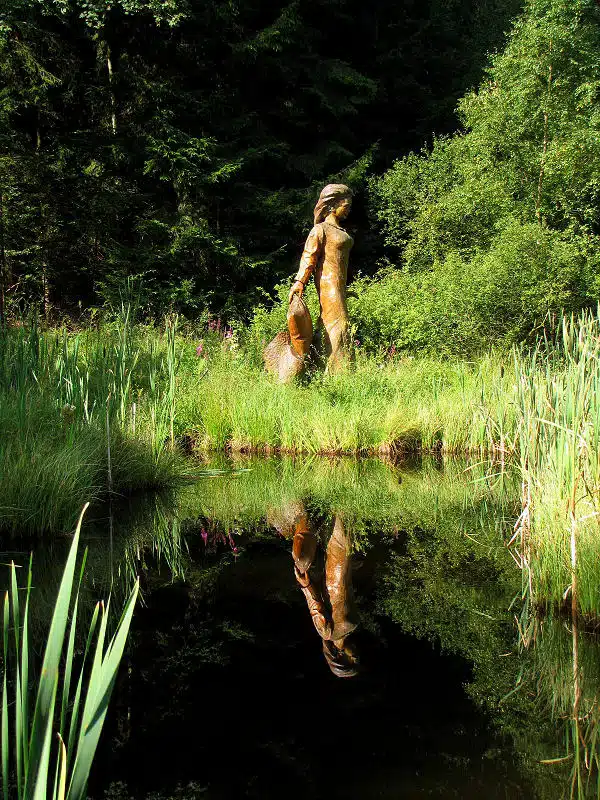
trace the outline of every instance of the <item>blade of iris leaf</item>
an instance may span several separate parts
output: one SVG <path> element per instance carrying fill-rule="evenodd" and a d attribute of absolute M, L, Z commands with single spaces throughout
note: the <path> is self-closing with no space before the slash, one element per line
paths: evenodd
<path fill-rule="evenodd" d="M 78 732 L 76 752 L 68 793 L 70 799 L 74 784 L 77 778 L 77 786 L 83 785 L 84 793 L 91 764 L 87 764 L 87 771 L 80 756 L 82 742 L 85 736 L 85 732 L 89 722 L 93 717 L 93 711 L 101 682 L 102 663 L 108 618 L 108 613 L 102 601 L 99 605 L 100 611 L 100 625 L 91 669 L 87 682 L 87 691 L 83 709 L 81 726 Z"/>
<path fill-rule="evenodd" d="M 44 728 L 39 734 L 42 740 L 39 752 L 39 764 L 30 757 L 30 763 L 37 768 L 32 771 L 35 776 L 35 780 L 31 780 L 31 775 L 28 774 L 26 788 L 32 786 L 31 793 L 32 800 L 48 800 L 48 792 L 47 779 L 50 756 L 53 719 L 53 713 L 43 718 Z M 58 685 L 58 673 L 55 673 L 52 689 L 50 695 L 50 709 L 54 710 Z"/>
<path fill-rule="evenodd" d="M 66 789 L 67 765 L 67 755 L 64 742 L 60 734 L 58 734 L 59 742 L 59 752 L 60 776 L 58 786 L 58 790 L 55 794 L 56 800 L 64 800 Z"/>
<path fill-rule="evenodd" d="M 4 601 L 3 626 L 3 661 L 4 665 L 3 676 L 2 705 L 1 735 L 2 739 L 2 744 L 1 742 L 3 795 L 4 800 L 8 800 L 8 778 L 9 756 L 8 723 L 7 671 L 8 667 L 8 642 L 9 620 L 9 595 L 6 591 Z"/>
<path fill-rule="evenodd" d="M 21 670 L 22 698 L 22 711 L 23 741 L 23 765 L 25 774 L 27 774 L 28 766 L 29 729 L 28 672 L 29 659 L 28 636 L 28 626 L 29 604 L 32 582 L 32 554 L 30 554 L 28 570 L 27 587 L 23 623 Z"/>
<path fill-rule="evenodd" d="M 21 699 L 22 693 L 20 669 L 20 608 L 15 563 L 11 560 L 10 571 L 10 591 L 15 653 L 15 715 L 14 719 L 15 729 L 15 736 L 14 741 L 18 794 L 21 798 L 23 782 L 22 747 L 23 736 L 22 723 L 22 710 Z"/>
<path fill-rule="evenodd" d="M 89 504 L 86 504 L 80 515 L 61 581 L 49 631 L 38 689 L 30 741 L 29 756 L 29 765 L 24 794 L 25 800 L 36 800 L 41 798 L 46 786 L 50 743 L 49 739 L 54 713 L 57 689 L 58 674 L 67 623 L 74 578 L 78 544 L 83 517 Z"/>
<path fill-rule="evenodd" d="M 86 548 L 80 569 L 79 580 L 71 617 L 71 622 L 65 662 L 65 669 L 63 682 L 61 708 L 60 725 L 59 731 L 61 737 L 66 737 L 65 729 L 66 717 L 69 700 L 71 681 L 73 662 L 78 606 L 79 598 L 84 571 L 87 558 L 87 548 Z"/>
<path fill-rule="evenodd" d="M 69 736 L 67 746 L 67 754 L 69 762 L 70 760 L 70 754 L 74 753 L 75 744 L 79 719 L 79 713 L 84 673 L 88 654 L 90 650 L 97 624 L 98 618 L 100 611 L 100 603 L 97 602 L 92 618 L 88 632 L 85 649 L 73 703 L 69 728 Z"/>
<path fill-rule="evenodd" d="M 94 680 L 95 693 L 88 706 L 87 700 L 82 723 L 82 733 L 78 745 L 76 758 L 67 800 L 84 800 L 88 776 L 95 753 L 105 718 L 109 701 L 115 682 L 127 639 L 139 590 L 139 581 L 136 581 L 114 635 L 109 645 L 106 655 L 102 660 Z M 90 678 L 90 690 L 92 685 Z"/>

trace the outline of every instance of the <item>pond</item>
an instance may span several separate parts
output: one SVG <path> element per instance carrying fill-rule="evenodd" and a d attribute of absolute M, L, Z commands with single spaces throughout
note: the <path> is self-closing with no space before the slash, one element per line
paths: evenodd
<path fill-rule="evenodd" d="M 219 458 L 206 465 L 205 477 L 171 494 L 133 499 L 96 512 L 87 525 L 88 560 L 83 600 L 111 594 L 118 606 L 136 574 L 141 575 L 143 593 L 90 785 L 95 798 L 344 798 L 548 798 L 596 796 L 596 780 L 586 767 L 594 761 L 600 657 L 595 635 L 557 616 L 536 617 L 528 606 L 521 573 L 507 544 L 518 512 L 519 484 L 493 465 L 436 459 L 394 464 L 375 459 L 271 458 Z M 38 598 L 54 595 L 65 542 L 40 546 L 35 555 Z M 44 612 L 38 602 L 40 629 Z"/>

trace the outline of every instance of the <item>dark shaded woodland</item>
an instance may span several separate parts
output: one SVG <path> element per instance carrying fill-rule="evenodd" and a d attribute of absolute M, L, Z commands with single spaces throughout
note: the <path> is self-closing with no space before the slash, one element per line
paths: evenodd
<path fill-rule="evenodd" d="M 36 302 L 49 314 L 119 299 L 126 277 L 143 276 L 141 300 L 151 312 L 169 307 L 191 314 L 207 306 L 216 313 L 241 314 L 293 271 L 319 185 L 333 178 L 346 180 L 359 190 L 352 223 L 359 231 L 353 269 L 372 275 L 383 252 L 380 231 L 368 220 L 364 189 L 367 177 L 383 172 L 397 158 L 456 128 L 455 106 L 460 96 L 479 82 L 489 52 L 500 47 L 521 4 L 516 0 L 412 0 L 259 2 L 255 0 L 170 2 L 75 0 L 4 0 L 0 25 L 2 88 L 0 95 L 0 254 L 2 314 Z"/>

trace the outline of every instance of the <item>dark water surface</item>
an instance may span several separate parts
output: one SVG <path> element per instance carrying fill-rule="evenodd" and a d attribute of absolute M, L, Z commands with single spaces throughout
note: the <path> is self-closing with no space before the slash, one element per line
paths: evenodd
<path fill-rule="evenodd" d="M 504 542 L 517 514 L 517 487 L 488 466 L 436 461 L 396 466 L 377 461 L 270 459 L 215 461 L 208 477 L 169 496 L 144 498 L 112 507 L 111 537 L 102 511 L 88 528 L 89 558 L 86 597 L 106 596 L 112 578 L 114 599 L 119 602 L 136 573 L 141 575 L 143 594 L 90 787 L 95 798 L 299 798 L 570 798 L 574 758 L 565 758 L 574 685 L 572 630 L 560 620 L 540 622 L 535 642 L 524 648 L 515 621 L 523 612 L 520 573 Z M 580 708 L 593 715 L 600 662 L 595 638 L 580 634 L 576 681 Z M 324 617 L 314 625 L 301 584 L 308 579 Z M 36 555 L 44 574 L 62 563 L 49 549 Z M 597 796 L 591 784 L 580 796 Z"/>

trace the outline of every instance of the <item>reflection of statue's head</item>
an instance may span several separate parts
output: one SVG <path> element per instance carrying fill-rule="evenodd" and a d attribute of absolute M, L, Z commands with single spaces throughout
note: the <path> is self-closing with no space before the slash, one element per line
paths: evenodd
<path fill-rule="evenodd" d="M 331 671 L 336 677 L 345 678 L 354 677 L 358 675 L 360 668 L 360 664 L 354 641 L 352 636 L 337 641 L 323 640 L 323 652 L 326 660 Z"/>
<path fill-rule="evenodd" d="M 294 531 L 294 527 L 297 522 L 305 513 L 304 507 L 301 501 L 297 500 L 291 500 L 277 508 L 269 508 L 267 512 L 267 523 L 283 535 L 291 535 Z"/>
<path fill-rule="evenodd" d="M 352 199 L 352 190 L 347 186 L 343 184 L 329 184 L 323 188 L 314 210 L 314 225 L 318 224 L 324 220 L 331 211 L 338 211 L 338 215 L 342 220 L 349 212 Z"/>

